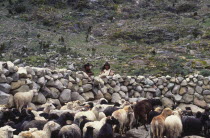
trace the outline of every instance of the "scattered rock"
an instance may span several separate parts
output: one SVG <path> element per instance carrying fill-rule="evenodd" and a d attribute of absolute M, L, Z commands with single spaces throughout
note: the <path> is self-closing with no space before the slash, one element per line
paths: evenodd
<path fill-rule="evenodd" d="M 85 100 L 78 92 L 72 92 L 71 95 L 71 100 L 74 101 L 78 100 L 82 102 L 86 101 Z"/>
<path fill-rule="evenodd" d="M 0 83 L 0 91 L 7 93 L 9 93 L 11 88 L 11 86 L 9 84 L 5 83 Z"/>
<path fill-rule="evenodd" d="M 94 96 L 92 92 L 84 92 L 86 93 L 82 93 L 82 97 L 87 101 L 95 98 L 94 97 Z"/>
<path fill-rule="evenodd" d="M 92 90 L 92 88 L 93 88 L 91 84 L 87 84 L 83 85 L 84 92 L 86 92 Z"/>
<path fill-rule="evenodd" d="M 45 104 L 46 103 L 46 99 L 44 95 L 42 93 L 38 93 L 38 95 L 33 97 L 33 98 L 32 102 L 38 104 Z"/>
<path fill-rule="evenodd" d="M 197 113 L 198 111 L 203 112 L 204 112 L 204 109 L 201 108 L 195 105 L 191 104 L 187 104 L 181 103 L 181 105 L 180 103 L 178 107 L 182 109 L 183 110 L 185 110 L 186 107 L 190 107 L 191 108 L 193 113 Z"/>
<path fill-rule="evenodd" d="M 111 101 L 112 103 L 119 102 L 119 101 L 121 98 L 120 94 L 119 93 L 116 93 L 112 94 L 112 98 Z"/>
<path fill-rule="evenodd" d="M 59 99 L 62 104 L 63 102 L 63 104 L 68 102 L 71 101 L 71 90 L 67 89 L 64 89 L 61 93 Z"/>
<path fill-rule="evenodd" d="M 9 102 L 10 94 L 5 93 L 0 91 L 0 105 L 5 105 Z"/>
<path fill-rule="evenodd" d="M 168 107 L 171 108 L 174 106 L 174 102 L 170 99 L 166 97 L 163 97 L 161 100 L 162 103 L 164 107 Z"/>
<path fill-rule="evenodd" d="M 181 98 L 183 99 L 185 103 L 191 103 L 192 102 L 194 97 L 192 96 L 194 95 L 186 94 Z"/>

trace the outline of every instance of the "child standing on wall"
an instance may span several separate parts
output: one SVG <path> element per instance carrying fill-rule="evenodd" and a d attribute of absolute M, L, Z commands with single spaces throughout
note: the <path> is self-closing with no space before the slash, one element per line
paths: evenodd
<path fill-rule="evenodd" d="M 112 76 L 114 75 L 114 72 L 110 69 L 110 65 L 107 61 L 102 68 L 101 71 L 101 75 L 100 73 L 99 77 Z"/>

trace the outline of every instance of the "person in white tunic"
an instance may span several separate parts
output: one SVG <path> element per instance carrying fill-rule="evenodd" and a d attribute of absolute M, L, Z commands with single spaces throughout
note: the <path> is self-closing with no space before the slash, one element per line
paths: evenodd
<path fill-rule="evenodd" d="M 110 69 L 110 65 L 107 61 L 102 68 L 101 70 L 101 74 L 98 76 L 102 78 L 102 77 L 109 76 L 113 76 L 114 74 L 114 72 Z"/>

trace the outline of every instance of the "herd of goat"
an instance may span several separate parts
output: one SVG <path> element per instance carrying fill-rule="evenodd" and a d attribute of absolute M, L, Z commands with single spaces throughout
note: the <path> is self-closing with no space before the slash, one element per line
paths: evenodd
<path fill-rule="evenodd" d="M 210 132 L 210 121 L 209 117 L 210 113 L 207 108 L 203 113 L 198 112 L 194 115 L 190 109 L 182 110 L 179 108 L 174 109 L 166 108 L 162 108 L 162 102 L 158 99 L 147 99 L 133 103 L 130 103 L 125 100 L 121 100 L 117 103 L 111 104 L 105 99 L 103 98 L 96 101 L 90 101 L 81 103 L 80 101 L 74 101 L 66 103 L 64 106 L 60 107 L 52 101 L 49 101 L 45 104 L 41 105 L 35 110 L 30 107 L 24 106 L 18 109 L 14 108 L 9 109 L 2 106 L 0 108 L 0 138 L 76 138 L 114 138 L 115 133 L 119 133 L 119 136 L 124 136 L 129 129 L 137 129 L 141 125 L 145 126 L 146 131 L 149 131 L 152 138 L 162 138 L 166 136 L 168 138 L 175 138 L 192 135 L 203 136 L 209 136 Z M 148 130 L 146 125 L 150 124 L 150 130 Z"/>

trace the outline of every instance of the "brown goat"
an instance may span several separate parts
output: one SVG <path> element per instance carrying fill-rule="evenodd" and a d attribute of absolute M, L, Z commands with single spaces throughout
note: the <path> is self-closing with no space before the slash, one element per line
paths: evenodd
<path fill-rule="evenodd" d="M 169 108 L 165 108 L 160 115 L 157 116 L 152 119 L 151 126 L 151 138 L 162 138 L 164 137 L 165 125 L 165 121 L 166 117 L 170 116 L 171 114 L 172 116 L 172 110 Z"/>
<path fill-rule="evenodd" d="M 136 103 L 136 105 L 134 107 L 134 113 L 136 121 L 136 127 L 137 129 L 140 125 L 140 123 L 143 124 L 146 130 L 147 132 L 148 130 L 146 126 L 146 123 L 148 123 L 148 115 L 151 110 L 153 110 L 153 106 L 158 105 L 162 105 L 162 104 L 159 99 L 150 99 L 148 100 L 144 100 Z"/>

